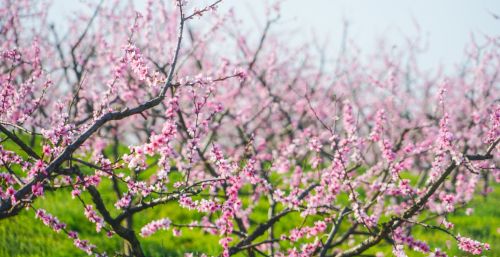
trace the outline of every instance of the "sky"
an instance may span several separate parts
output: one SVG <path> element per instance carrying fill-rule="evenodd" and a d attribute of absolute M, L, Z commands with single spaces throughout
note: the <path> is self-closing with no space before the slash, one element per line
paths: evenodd
<path fill-rule="evenodd" d="M 405 37 L 415 35 L 417 31 L 415 24 L 418 24 L 428 45 L 427 51 L 419 60 L 422 65 L 431 69 L 441 64 L 448 66 L 460 63 L 463 53 L 464 46 L 469 42 L 471 33 L 475 34 L 479 39 L 483 33 L 495 37 L 500 37 L 500 18 L 494 18 L 500 16 L 500 0 L 375 0 L 283 0 L 279 25 L 288 30 L 295 30 L 299 32 L 294 40 L 298 42 L 303 41 L 317 40 L 321 42 L 328 41 L 328 50 L 338 49 L 341 41 L 343 28 L 343 21 L 347 20 L 349 24 L 348 34 L 364 52 L 371 52 L 376 51 L 377 39 L 384 37 L 388 38 L 390 43 L 396 46 L 401 45 Z M 265 22 L 264 6 L 268 0 L 225 0 L 221 3 L 220 10 L 224 11 L 232 7 L 248 26 L 255 26 L 257 30 L 262 27 Z M 54 7 L 49 15 L 57 23 L 62 21 L 61 17 L 67 17 L 78 9 L 80 0 L 54 0 Z M 208 0 L 190 0 L 194 3 Z M 139 5 L 146 1 L 136 0 Z"/>

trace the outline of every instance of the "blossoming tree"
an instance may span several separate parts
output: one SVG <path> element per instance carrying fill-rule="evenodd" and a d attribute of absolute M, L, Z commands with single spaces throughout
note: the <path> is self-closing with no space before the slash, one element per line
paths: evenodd
<path fill-rule="evenodd" d="M 346 40 L 333 65 L 327 65 L 321 53 L 310 44 L 293 47 L 271 29 L 279 13 L 278 5 L 268 9 L 266 27 L 261 31 L 246 31 L 232 11 L 214 12 L 221 0 L 205 6 L 181 1 L 149 1 L 141 14 L 131 4 L 118 1 L 87 4 L 95 11 L 67 20 L 68 32 L 65 36 L 47 22 L 47 5 L 40 1 L 2 0 L 0 7 L 0 219 L 7 219 L 25 211 L 57 233 L 65 233 L 76 246 L 90 255 L 105 256 L 104 252 L 67 225 L 63 216 L 58 217 L 33 204 L 47 194 L 67 194 L 81 205 L 81 212 L 97 232 L 124 239 L 123 256 L 147 256 L 141 241 L 161 230 L 172 230 L 175 236 L 182 236 L 182 229 L 192 229 L 219 236 L 220 256 L 356 256 L 383 242 L 392 245 L 395 256 L 405 256 L 405 252 L 419 251 L 434 256 L 447 256 L 445 252 L 412 234 L 419 226 L 429 233 L 446 233 L 465 253 L 482 254 L 490 245 L 456 233 L 446 215 L 466 207 L 476 193 L 487 194 L 500 179 L 497 154 L 500 135 L 499 73 L 500 69 L 499 37 L 487 37 L 484 44 L 472 42 L 465 52 L 466 61 L 453 76 L 440 71 L 427 73 L 418 66 L 419 38 L 408 43 L 408 47 L 395 49 L 382 45 L 376 54 L 363 56 L 352 41 Z M 134 221 L 153 208 L 169 208 L 171 213 L 183 208 L 193 214 L 193 222 L 184 224 L 167 216 L 148 221 L 139 228 Z M 103 194 L 115 196 L 111 203 Z"/>

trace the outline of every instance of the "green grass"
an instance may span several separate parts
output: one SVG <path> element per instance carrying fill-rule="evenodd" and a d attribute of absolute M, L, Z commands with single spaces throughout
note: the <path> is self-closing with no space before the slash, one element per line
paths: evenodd
<path fill-rule="evenodd" d="M 34 218 L 34 211 L 29 209 L 12 218 L 0 220 L 0 256 L 39 257 L 88 256 L 74 246 L 72 240 L 62 233 L 56 233 Z M 465 215 L 465 210 L 461 209 L 448 216 L 448 220 L 455 224 L 454 233 L 489 243 L 492 249 L 483 256 L 500 256 L 500 186 L 495 186 L 493 192 L 486 198 L 477 195 L 468 207 L 474 208 L 474 213 L 470 216 Z M 122 249 L 122 240 L 116 236 L 108 238 L 102 233 L 96 233 L 94 224 L 90 223 L 83 215 L 83 205 L 77 200 L 71 199 L 69 190 L 66 192 L 48 193 L 43 197 L 35 202 L 34 207 L 45 209 L 68 225 L 68 229 L 78 231 L 80 238 L 89 240 L 96 245 L 99 252 L 107 252 L 110 256 Z M 140 238 L 142 246 L 147 256 L 183 256 L 184 252 L 204 253 L 211 255 L 217 255 L 222 251 L 218 243 L 218 237 L 210 235 L 199 230 L 182 229 L 182 237 L 174 237 L 171 230 L 167 231 L 161 231 L 148 238 Z M 152 220 L 168 217 L 174 222 L 180 224 L 187 224 L 200 218 L 202 214 L 194 214 L 172 203 L 150 209 L 134 216 L 134 228 L 137 232 L 144 225 Z M 456 244 L 450 236 L 440 231 L 431 231 L 416 227 L 413 232 L 414 237 L 429 243 L 432 249 L 439 247 L 446 251 L 451 256 L 469 256 L 457 249 Z M 275 229 L 277 236 L 303 222 L 307 225 L 311 225 L 314 219 L 310 218 L 305 219 L 296 213 L 291 213 L 277 223 Z M 99 187 L 105 201 L 113 216 L 118 213 L 113 207 L 116 198 L 111 187 L 110 181 L 104 180 Z M 250 218 L 254 221 L 259 222 L 267 219 L 267 201 L 261 198 Z M 387 243 L 383 242 L 365 253 L 370 254 L 384 252 L 388 256 L 392 256 L 392 247 Z M 424 255 L 407 249 L 408 256 L 426 256 Z M 172 182 L 181 178 L 179 174 L 171 173 L 170 177 Z M 347 195 L 339 195 L 338 199 L 339 203 L 347 202 Z M 82 197 L 87 203 L 91 203 L 89 196 L 85 192 Z M 17 151 L 15 146 L 6 144 L 3 146 Z M 244 207 L 251 203 L 249 199 L 243 199 Z M 147 177 L 153 170 L 149 170 L 140 175 Z M 347 224 L 343 224 L 339 234 L 347 229 Z M 279 176 L 274 176 L 270 178 L 274 181 L 280 180 Z M 406 174 L 408 178 L 415 182 L 416 178 Z M 281 242 L 282 246 L 287 246 L 287 242 Z M 449 248 L 445 247 L 450 240 Z M 125 148 L 119 152 L 126 152 Z M 266 239 L 264 234 L 261 239 Z"/>
<path fill-rule="evenodd" d="M 473 214 L 469 216 L 465 214 L 465 209 L 456 210 L 454 213 L 448 216 L 448 220 L 455 224 L 455 226 L 452 232 L 467 237 L 472 238 L 481 242 L 489 243 L 491 247 L 491 251 L 484 251 L 482 256 L 489 256 L 493 257 L 500 256 L 500 187 L 496 186 L 494 191 L 485 198 L 482 196 L 476 196 L 468 207 L 474 208 Z M 448 253 L 449 256 L 473 256 L 460 251 L 457 247 L 455 240 L 449 235 L 443 232 L 434 230 L 430 230 L 420 227 L 415 227 L 413 235 L 416 239 L 425 241 L 430 245 L 431 249 L 440 248 Z M 375 253 L 379 251 L 386 253 L 386 256 L 391 256 L 392 247 L 388 244 L 384 243 L 373 249 L 371 249 L 366 253 Z M 407 250 L 408 256 L 428 256 L 417 252 Z M 447 247 L 447 241 L 449 241 L 449 247 Z"/>
<path fill-rule="evenodd" d="M 87 256 L 83 252 L 73 246 L 73 242 L 63 233 L 55 233 L 47 227 L 39 220 L 34 219 L 34 210 L 27 210 L 18 216 L 0 221 L 0 256 Z M 49 193 L 42 199 L 38 200 L 35 206 L 46 210 L 68 225 L 68 229 L 77 231 L 82 239 L 87 239 L 97 246 L 100 252 L 106 251 L 109 255 L 122 248 L 122 241 L 116 236 L 108 239 L 104 234 L 95 232 L 95 225 L 91 223 L 84 217 L 82 204 L 76 200 L 71 199 L 68 194 L 60 193 L 54 194 Z M 183 237 L 173 237 L 172 231 L 162 231 L 146 239 L 141 238 L 142 246 L 148 256 L 181 256 L 188 251 L 197 252 L 201 251 L 215 254 L 220 251 L 218 240 L 215 236 L 206 235 L 196 230 L 182 229 Z M 164 217 L 168 217 L 178 223 L 189 223 L 196 217 L 189 215 L 187 211 L 168 204 L 163 206 L 149 210 L 135 216 L 134 225 L 137 232 L 146 222 Z M 109 207 L 113 204 L 108 201 Z M 112 197 L 104 197 L 110 199 Z"/>
<path fill-rule="evenodd" d="M 0 256 L 21 256 L 25 257 L 46 256 L 87 256 L 82 252 L 74 247 L 71 240 L 63 233 L 55 233 L 45 226 L 41 221 L 34 219 L 34 211 L 28 210 L 15 217 L 0 221 Z M 473 215 L 467 217 L 464 210 L 458 210 L 447 218 L 455 224 L 454 232 L 484 242 L 490 243 L 492 250 L 486 252 L 484 256 L 499 256 L 500 235 L 498 230 L 500 226 L 500 188 L 496 187 L 493 193 L 486 198 L 478 195 L 470 204 L 475 209 Z M 37 201 L 35 206 L 42 208 L 57 216 L 64 222 L 68 224 L 68 228 L 78 231 L 82 239 L 87 239 L 97 246 L 99 250 L 112 254 L 121 249 L 122 242 L 118 237 L 108 238 L 103 234 L 95 232 L 95 226 L 88 221 L 83 215 L 83 207 L 78 201 L 70 198 L 68 193 L 59 192 L 56 194 L 48 193 L 44 198 Z M 174 237 L 171 231 L 161 231 L 146 239 L 141 238 L 142 246 L 148 256 L 183 256 L 183 252 L 200 252 L 217 255 L 221 249 L 218 244 L 218 238 L 196 230 L 182 229 L 182 237 Z M 145 224 L 153 219 L 168 217 L 177 223 L 188 223 L 199 217 L 173 204 L 169 204 L 146 211 L 135 217 L 134 226 L 137 230 Z M 428 242 L 432 248 L 437 247 L 444 248 L 452 256 L 468 256 L 457 249 L 451 237 L 443 232 L 426 230 L 418 227 L 414 232 L 414 237 Z M 290 229 L 292 224 L 303 218 L 296 214 L 291 214 L 278 223 L 277 234 L 286 229 Z M 385 242 L 367 252 L 373 254 L 380 251 L 391 257 L 391 246 Z M 252 218 L 256 220 L 263 220 L 266 216 L 266 209 L 258 207 Z M 409 256 L 425 256 L 416 252 L 408 251 Z M 107 195 L 105 198 L 110 206 L 112 197 Z M 447 239 L 451 242 L 449 250 L 445 247 Z M 107 183 L 103 182 L 102 187 L 111 186 Z"/>

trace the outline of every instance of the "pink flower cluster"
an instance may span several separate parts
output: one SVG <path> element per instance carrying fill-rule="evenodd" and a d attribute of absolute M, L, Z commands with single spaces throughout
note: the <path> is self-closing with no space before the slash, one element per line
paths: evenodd
<path fill-rule="evenodd" d="M 375 116 L 375 124 L 373 129 L 370 135 L 370 139 L 374 141 L 374 142 L 378 142 L 381 138 L 383 133 L 383 126 L 385 125 L 386 121 L 386 114 L 384 109 L 378 110 Z"/>
<path fill-rule="evenodd" d="M 216 201 L 212 200 L 203 199 L 194 201 L 189 197 L 185 196 L 181 196 L 179 200 L 179 205 L 183 207 L 191 210 L 195 209 L 199 211 L 200 212 L 213 213 L 221 209 L 222 205 Z"/>
<path fill-rule="evenodd" d="M 37 209 L 36 212 L 35 217 L 38 219 L 42 220 L 43 223 L 57 232 L 61 231 L 61 230 L 66 228 L 66 224 L 60 222 L 58 218 L 53 216 L 42 209 Z"/>
<path fill-rule="evenodd" d="M 155 233 L 159 230 L 166 230 L 170 228 L 171 223 L 170 219 L 166 218 L 164 218 L 162 219 L 153 221 L 147 224 L 141 228 L 141 230 L 140 235 L 143 237 L 147 237 Z"/>
<path fill-rule="evenodd" d="M 131 196 L 130 194 L 126 194 L 115 203 L 115 207 L 118 209 L 125 209 L 129 207 L 131 200 Z"/>
<path fill-rule="evenodd" d="M 104 226 L 104 219 L 95 212 L 92 205 L 87 205 L 86 207 L 85 205 L 85 209 L 84 213 L 88 220 L 91 222 L 96 224 L 96 231 L 98 232 L 102 231 L 101 230 Z"/>
<path fill-rule="evenodd" d="M 41 182 L 38 182 L 34 184 L 31 189 L 32 189 L 32 192 L 34 196 L 42 196 L 44 192 L 43 185 Z"/>
<path fill-rule="evenodd" d="M 132 69 L 139 79 L 139 80 L 143 81 L 147 79 L 148 73 L 148 68 L 142 55 L 139 48 L 136 45 L 128 44 L 125 49 L 127 62 L 130 64 Z"/>
<path fill-rule="evenodd" d="M 426 253 L 430 252 L 430 248 L 427 243 L 415 239 L 413 236 L 409 235 L 405 235 L 402 228 L 400 227 L 393 232 L 393 237 L 392 235 L 393 240 L 402 246 L 405 245 L 409 246 L 412 249 L 419 252 Z"/>
<path fill-rule="evenodd" d="M 290 231 L 290 235 L 289 236 L 283 235 L 280 237 L 283 239 L 288 239 L 293 242 L 295 242 L 302 238 L 310 238 L 319 235 L 326 230 L 327 226 L 326 222 L 322 221 L 316 221 L 312 227 L 306 226 L 298 229 L 294 229 Z"/>
<path fill-rule="evenodd" d="M 488 250 L 490 249 L 490 245 L 486 243 L 482 243 L 472 239 L 460 236 L 458 236 L 458 246 L 460 250 L 470 253 L 474 255 L 478 255 L 482 254 L 484 250 Z"/>
<path fill-rule="evenodd" d="M 214 145 L 211 152 L 212 154 L 212 160 L 215 164 L 219 171 L 221 177 L 226 177 L 230 176 L 233 170 L 233 168 L 230 164 L 224 157 L 222 152 L 219 146 Z"/>
<path fill-rule="evenodd" d="M 96 246 L 92 244 L 87 240 L 83 240 L 78 237 L 78 233 L 74 231 L 69 231 L 68 233 L 68 237 L 74 240 L 73 241 L 73 242 L 76 247 L 84 251 L 89 255 L 91 255 L 96 247 Z M 97 254 L 96 252 L 96 256 L 107 256 L 104 254 Z"/>

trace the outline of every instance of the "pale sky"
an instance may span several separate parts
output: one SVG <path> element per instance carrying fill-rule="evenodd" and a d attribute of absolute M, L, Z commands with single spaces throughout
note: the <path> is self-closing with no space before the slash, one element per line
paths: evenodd
<path fill-rule="evenodd" d="M 338 48 L 341 40 L 343 19 L 349 20 L 349 34 L 365 52 L 374 51 L 377 38 L 384 36 L 388 37 L 390 42 L 396 45 L 400 44 L 405 37 L 415 35 L 416 31 L 415 22 L 417 22 L 429 45 L 428 52 L 419 60 L 425 67 L 434 68 L 440 63 L 449 66 L 459 62 L 463 54 L 463 48 L 469 41 L 471 32 L 475 33 L 479 39 L 483 33 L 496 37 L 500 37 L 500 19 L 495 19 L 493 14 L 500 16 L 500 0 L 362 0 L 285 0 L 282 6 L 279 26 L 287 30 L 296 30 L 302 32 L 293 39 L 298 42 L 305 40 L 313 40 L 313 34 L 322 41 L 329 39 L 328 47 L 334 54 Z M 220 7 L 221 12 L 233 6 L 238 16 L 239 14 L 248 26 L 255 26 L 258 30 L 265 22 L 264 7 L 267 0 L 224 0 Z M 51 13 L 51 17 L 57 22 L 63 17 L 70 15 L 78 8 L 80 0 L 54 0 L 54 8 Z M 205 0 L 191 0 L 190 2 L 208 2 Z M 146 1 L 136 0 L 140 5 Z"/>

